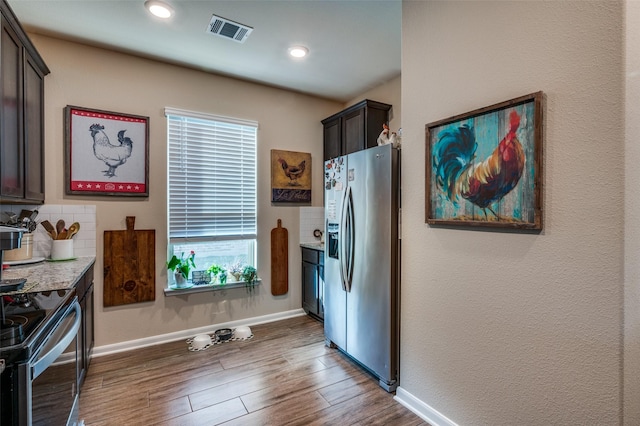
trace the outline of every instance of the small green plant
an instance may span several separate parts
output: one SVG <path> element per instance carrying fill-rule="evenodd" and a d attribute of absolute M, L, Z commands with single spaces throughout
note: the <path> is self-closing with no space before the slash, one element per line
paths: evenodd
<path fill-rule="evenodd" d="M 179 273 L 186 279 L 188 279 L 191 269 L 196 267 L 194 260 L 195 256 L 193 249 L 187 257 L 184 256 L 184 252 L 182 252 L 180 257 L 176 257 L 175 253 L 167 263 L 167 269 L 172 271 L 175 273 Z"/>
<path fill-rule="evenodd" d="M 249 292 L 252 290 L 258 278 L 257 271 L 255 267 L 247 265 L 243 269 L 241 275 L 242 280 L 244 281 L 247 288 Z"/>
<path fill-rule="evenodd" d="M 220 284 L 225 284 L 227 279 L 226 270 L 223 266 L 215 264 L 212 264 L 207 270 L 207 271 L 214 279 L 214 283 L 216 278 L 219 279 Z"/>
<path fill-rule="evenodd" d="M 214 264 L 213 263 L 206 271 L 206 272 L 214 276 L 217 276 L 220 272 L 222 268 L 220 265 Z"/>

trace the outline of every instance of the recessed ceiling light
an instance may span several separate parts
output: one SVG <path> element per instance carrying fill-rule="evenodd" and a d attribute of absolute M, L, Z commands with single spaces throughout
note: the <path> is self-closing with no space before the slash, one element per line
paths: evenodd
<path fill-rule="evenodd" d="M 289 54 L 293 57 L 297 58 L 301 58 L 305 57 L 308 53 L 309 52 L 308 48 L 307 48 L 303 46 L 294 46 L 290 48 L 289 49 Z"/>
<path fill-rule="evenodd" d="M 161 1 L 157 0 L 145 0 L 145 6 L 149 11 L 151 13 L 155 16 L 163 19 L 167 19 L 173 15 L 173 9 L 167 4 Z"/>

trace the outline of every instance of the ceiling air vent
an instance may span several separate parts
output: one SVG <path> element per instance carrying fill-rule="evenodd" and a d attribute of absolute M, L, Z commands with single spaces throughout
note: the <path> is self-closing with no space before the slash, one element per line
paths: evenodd
<path fill-rule="evenodd" d="M 225 38 L 233 40 L 240 43 L 244 43 L 253 30 L 253 28 L 215 15 L 213 15 L 207 28 L 207 32 Z"/>

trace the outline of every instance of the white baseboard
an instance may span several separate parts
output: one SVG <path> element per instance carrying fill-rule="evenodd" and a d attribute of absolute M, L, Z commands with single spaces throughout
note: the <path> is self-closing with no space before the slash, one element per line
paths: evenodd
<path fill-rule="evenodd" d="M 211 334 L 216 330 L 222 328 L 235 328 L 239 326 L 251 326 L 306 315 L 302 308 L 288 311 L 240 320 L 206 326 L 193 329 L 185 330 L 134 340 L 113 344 L 94 347 L 93 353 L 93 357 L 103 356 L 117 353 L 156 345 L 179 340 L 185 340 L 199 334 Z"/>
<path fill-rule="evenodd" d="M 435 409 L 417 398 L 405 390 L 401 387 L 398 387 L 394 399 L 433 426 L 458 426 L 457 424 Z"/>

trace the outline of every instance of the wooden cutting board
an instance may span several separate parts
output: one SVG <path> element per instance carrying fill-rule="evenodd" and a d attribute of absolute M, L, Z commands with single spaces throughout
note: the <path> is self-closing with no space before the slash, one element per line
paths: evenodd
<path fill-rule="evenodd" d="M 282 227 L 282 220 L 278 219 L 276 228 L 272 229 L 271 234 L 271 289 L 272 295 L 285 295 L 288 291 L 288 230 Z"/>
<path fill-rule="evenodd" d="M 103 256 L 104 270 L 104 288 L 103 303 L 105 307 L 150 301 L 155 300 L 155 230 L 134 230 L 135 216 L 126 216 L 126 230 L 112 231 L 104 231 L 104 252 Z"/>

